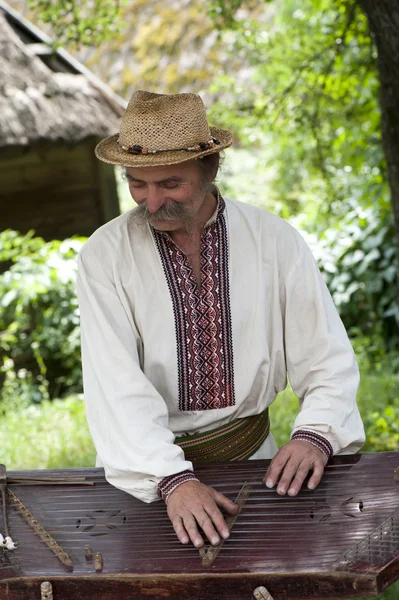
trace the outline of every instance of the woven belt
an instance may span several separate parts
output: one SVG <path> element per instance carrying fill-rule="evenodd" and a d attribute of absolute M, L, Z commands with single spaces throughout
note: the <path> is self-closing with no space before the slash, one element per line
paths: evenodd
<path fill-rule="evenodd" d="M 268 408 L 262 413 L 258 415 L 234 420 L 228 424 L 203 433 L 176 437 L 174 443 L 178 445 L 184 450 L 185 459 L 197 463 L 202 463 L 247 460 L 258 450 L 269 434 L 270 424 Z"/>

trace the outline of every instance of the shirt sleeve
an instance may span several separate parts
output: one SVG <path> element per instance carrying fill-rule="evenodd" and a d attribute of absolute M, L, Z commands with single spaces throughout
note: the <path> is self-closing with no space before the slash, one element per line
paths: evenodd
<path fill-rule="evenodd" d="M 364 430 L 356 401 L 356 395 L 359 382 L 359 374 L 354 353 L 344 327 L 335 307 L 330 294 L 314 259 L 305 242 L 301 238 L 297 248 L 297 257 L 286 276 L 283 288 L 283 295 L 285 303 L 285 345 L 288 376 L 293 389 L 300 401 L 300 411 L 294 423 L 292 435 L 302 436 L 308 432 L 325 438 L 332 448 L 333 454 L 341 454 L 354 453 L 361 448 L 365 440 Z"/>
<path fill-rule="evenodd" d="M 159 498 L 157 487 L 163 478 L 187 470 L 192 471 L 192 462 L 185 461 L 182 449 L 174 443 L 174 435 L 168 428 L 168 410 L 165 402 L 140 368 L 139 351 L 139 335 L 132 319 L 128 317 L 113 283 L 102 272 L 97 264 L 95 269 L 88 267 L 82 251 L 79 257 L 77 286 L 81 317 L 81 335 L 84 393 L 88 424 L 99 458 L 103 464 L 107 480 L 116 487 L 129 493 L 145 502 L 151 502 Z"/>

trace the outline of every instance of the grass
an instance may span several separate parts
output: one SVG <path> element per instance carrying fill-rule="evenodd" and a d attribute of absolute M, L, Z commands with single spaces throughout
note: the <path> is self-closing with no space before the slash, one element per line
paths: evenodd
<path fill-rule="evenodd" d="M 357 398 L 359 410 L 366 427 L 366 443 L 363 447 L 362 452 L 369 452 L 387 450 L 399 450 L 399 436 L 397 432 L 399 428 L 399 376 L 389 372 L 382 372 L 373 374 L 362 372 L 360 385 Z M 285 444 L 289 439 L 291 429 L 299 408 L 299 403 L 297 398 L 289 386 L 278 395 L 277 401 L 272 404 L 270 408 L 271 427 L 278 446 Z"/>
<path fill-rule="evenodd" d="M 0 462 L 6 465 L 8 470 L 55 468 L 65 468 L 93 466 L 95 461 L 95 452 L 86 421 L 83 397 L 78 395 L 68 397 L 64 400 L 45 401 L 39 405 L 32 405 L 6 412 L 0 420 Z"/>
<path fill-rule="evenodd" d="M 8 470 L 54 468 L 66 468 L 92 466 L 95 461 L 95 452 L 86 421 L 83 399 L 81 395 L 74 395 L 63 400 L 45 401 L 41 404 L 14 408 L 5 412 L 0 421 L 0 463 L 6 464 Z M 364 373 L 359 391 L 358 402 L 362 416 L 369 428 L 368 433 L 369 440 L 364 449 L 368 451 L 399 448 L 396 444 L 395 430 L 399 425 L 399 381 L 397 376 L 392 373 Z M 291 389 L 287 388 L 272 406 L 270 411 L 273 433 L 279 446 L 288 441 L 292 425 L 299 406 L 298 401 Z M 381 595 L 373 597 L 373 600 L 399 600 L 399 580 Z M 393 416 L 387 410 L 396 411 Z"/>

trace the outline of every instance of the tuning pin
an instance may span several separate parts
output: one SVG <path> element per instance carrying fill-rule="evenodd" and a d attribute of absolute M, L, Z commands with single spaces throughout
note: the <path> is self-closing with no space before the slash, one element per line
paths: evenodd
<path fill-rule="evenodd" d="M 103 561 L 102 554 L 98 552 L 95 554 L 94 561 L 94 567 L 96 572 L 101 572 L 103 568 Z"/>

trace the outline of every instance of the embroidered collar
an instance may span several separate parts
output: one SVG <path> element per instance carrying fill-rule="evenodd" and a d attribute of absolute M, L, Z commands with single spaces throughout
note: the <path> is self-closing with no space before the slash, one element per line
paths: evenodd
<path fill-rule="evenodd" d="M 217 205 L 214 212 L 210 218 L 205 225 L 204 229 L 215 223 L 221 216 L 223 213 L 225 209 L 225 202 L 223 198 L 220 193 L 219 189 L 215 186 L 214 187 L 212 191 L 217 193 L 216 200 L 217 198 Z"/>

